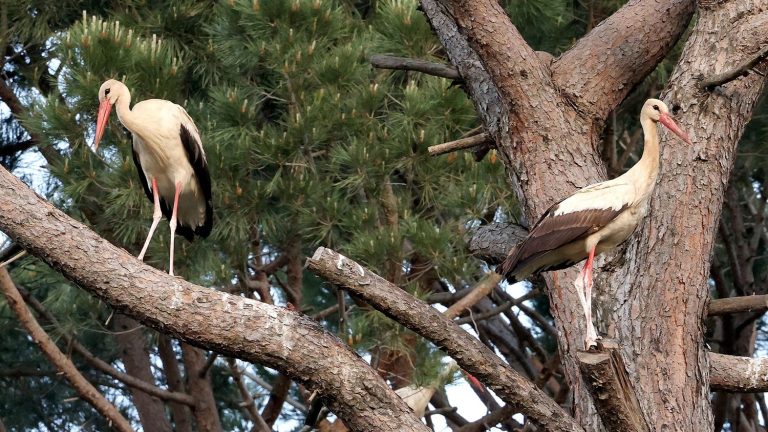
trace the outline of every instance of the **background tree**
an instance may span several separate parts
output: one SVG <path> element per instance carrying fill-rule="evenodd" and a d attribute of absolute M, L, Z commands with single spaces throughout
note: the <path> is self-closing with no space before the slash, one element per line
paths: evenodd
<path fill-rule="evenodd" d="M 556 285 L 550 278 L 513 290 L 482 278 L 486 268 L 473 254 L 494 263 L 520 228 L 514 223 L 529 220 L 572 189 L 625 169 L 640 155 L 641 136 L 636 119 L 640 104 L 665 86 L 684 44 L 674 45 L 694 12 L 691 1 L 669 2 L 660 13 L 642 1 L 622 6 L 611 1 L 572 4 L 554 0 L 536 2 L 464 5 L 421 1 L 421 14 L 415 1 L 342 2 L 300 1 L 292 2 L 117 2 L 82 6 L 81 2 L 2 4 L 5 55 L 0 97 L 8 108 L 0 137 L 3 163 L 40 189 L 52 203 L 136 255 L 151 216 L 130 159 L 130 137 L 114 120 L 99 156 L 89 151 L 99 84 L 110 76 L 125 81 L 135 100 L 160 97 L 183 104 L 201 128 L 214 180 L 216 221 L 210 240 L 179 244 L 176 266 L 186 279 L 222 292 L 294 308 L 312 316 L 365 357 L 393 388 L 436 383 L 441 357 L 436 346 L 381 314 L 382 306 L 324 283 L 302 266 L 318 245 L 333 248 L 429 303 L 455 307 L 483 343 L 567 409 L 589 430 L 602 427 L 580 378 L 575 357 L 581 326 L 566 273 Z M 719 164 L 699 193 L 685 190 L 688 200 L 705 200 L 708 214 L 698 231 L 673 225 L 668 198 L 656 198 L 652 219 L 628 248 L 629 265 L 615 259 L 603 269 L 606 281 L 598 284 L 601 329 L 625 343 L 623 352 L 647 425 L 662 427 L 758 430 L 762 396 L 719 393 L 712 398 L 713 418 L 708 415 L 706 360 L 696 318 L 704 313 L 704 282 L 712 283 L 715 298 L 762 293 L 765 199 L 759 155 L 766 129 L 757 122 L 746 133 L 735 176 L 725 194 L 726 212 L 712 264 L 712 278 L 697 268 L 669 298 L 651 296 L 640 319 L 630 311 L 638 306 L 637 289 L 663 293 L 671 279 L 646 277 L 660 270 L 658 249 L 644 249 L 656 226 L 689 234 L 694 256 L 706 263 L 723 182 L 728 179 L 732 149 L 754 107 L 757 120 L 765 108 L 754 101 L 762 84 L 755 75 L 713 90 L 696 88 L 700 75 L 718 73 L 696 49 L 707 42 L 700 33 L 735 14 L 733 1 L 719 6 L 703 5 L 681 64 L 671 84 L 671 99 L 696 143 L 711 142 L 711 147 L 696 147 L 696 161 Z M 137 426 L 149 430 L 234 430 L 297 425 L 323 404 L 287 366 L 285 375 L 257 364 L 231 361 L 149 329 L 72 285 L 35 257 L 9 263 L 13 280 L 62 350 L 70 352 L 80 371 Z M 69 401 L 72 391 L 17 327 L 16 316 L 3 307 L 2 378 L 15 384 L 0 399 L 3 421 L 8 429 L 58 429 L 86 424 L 104 430 L 107 422 L 81 400 Z M 726 354 L 749 356 L 755 352 L 763 310 L 709 319 L 711 346 Z M 455 64 L 450 80 L 411 71 L 383 71 L 370 68 L 369 56 L 381 53 Z M 478 133 L 482 127 L 499 150 L 428 157 L 427 146 Z M 672 348 L 648 335 L 632 330 L 686 318 L 694 324 L 681 333 L 689 337 Z M 487 422 L 508 430 L 520 426 L 511 413 L 535 416 L 524 407 L 506 406 L 474 387 L 490 412 Z M 667 358 L 695 358 L 678 369 L 649 368 L 643 344 L 660 344 Z M 763 16 L 759 3 L 719 39 L 743 41 Z M 451 427 L 475 427 L 454 411 L 441 388 L 430 399 Z M 707 123 L 719 109 L 734 113 L 729 127 L 709 126 L 709 141 L 691 118 Z M 662 237 L 668 275 L 681 273 L 673 244 L 681 233 Z M 159 233 L 148 254 L 148 263 L 164 270 L 167 235 Z M 764 39 L 757 37 L 731 54 L 727 67 L 754 56 Z M 671 159 L 668 150 L 663 158 L 680 161 L 679 179 L 692 178 L 690 151 Z M 551 113 L 543 134 L 532 130 L 527 113 Z M 659 318 L 659 302 L 677 303 L 694 293 L 696 300 Z M 508 43 L 500 47 L 474 23 L 493 24 Z M 517 208 L 497 155 L 507 162 L 513 187 L 526 204 Z M 674 384 L 690 396 L 669 410 Z M 545 70 L 560 87 L 555 94 L 541 78 Z M 520 65 L 522 79 L 504 74 L 511 64 Z M 656 400 L 647 382 L 663 382 Z M 635 37 L 622 45 L 611 42 L 627 33 Z M 644 15 L 625 30 L 627 16 Z M 469 302 L 471 291 L 491 294 Z M 662 174 L 662 185 L 680 185 Z M 690 374 L 689 381 L 676 381 L 679 372 Z M 620 52 L 605 61 L 603 50 Z M 741 100 L 735 109 L 721 101 Z M 544 293 L 552 300 L 552 320 Z"/>

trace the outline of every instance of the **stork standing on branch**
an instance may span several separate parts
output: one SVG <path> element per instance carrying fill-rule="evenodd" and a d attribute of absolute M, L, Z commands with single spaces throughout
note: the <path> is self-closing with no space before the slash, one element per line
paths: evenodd
<path fill-rule="evenodd" d="M 115 105 L 119 121 L 133 134 L 133 156 L 145 194 L 154 204 L 153 222 L 138 258 L 142 261 L 157 226 L 163 214 L 169 219 L 171 233 L 169 274 L 173 275 L 174 239 L 176 231 L 191 242 L 195 235 L 206 237 L 211 233 L 213 218 L 211 182 L 206 159 L 197 127 L 183 107 L 166 100 L 150 99 L 138 103 L 130 110 L 131 93 L 122 82 L 111 79 L 101 85 L 98 95 L 100 103 L 98 111 L 94 151 L 97 150 L 107 124 L 112 106 Z"/>
<path fill-rule="evenodd" d="M 593 263 L 595 255 L 611 250 L 623 242 L 633 233 L 640 222 L 647 215 L 649 199 L 656 183 L 659 167 L 659 137 L 656 123 L 660 123 L 690 145 L 689 138 L 670 117 L 668 108 L 661 100 L 649 99 L 644 104 L 639 116 L 644 134 L 644 148 L 642 157 L 630 170 L 615 179 L 587 186 L 550 207 L 537 222 L 523 241 L 512 249 L 502 264 L 497 267 L 497 272 L 503 275 L 511 282 L 522 280 L 535 273 L 567 268 L 583 260 L 587 260 L 575 283 L 579 299 L 584 309 L 587 326 L 585 345 L 587 349 L 596 344 L 597 336 L 591 317 L 591 293 L 593 282 Z"/>

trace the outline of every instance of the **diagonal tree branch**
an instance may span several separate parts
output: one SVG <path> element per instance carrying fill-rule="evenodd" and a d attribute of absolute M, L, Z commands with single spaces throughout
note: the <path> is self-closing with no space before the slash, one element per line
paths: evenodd
<path fill-rule="evenodd" d="M 130 424 L 111 403 L 107 401 L 95 387 L 83 377 L 69 358 L 61 352 L 53 341 L 35 319 L 32 314 L 26 307 L 22 297 L 11 279 L 7 269 L 0 267 L 0 286 L 6 298 L 8 306 L 12 309 L 33 340 L 53 365 L 62 373 L 79 395 L 83 399 L 89 403 L 100 413 L 109 420 L 112 426 L 120 432 L 133 432 Z"/>
<path fill-rule="evenodd" d="M 438 311 L 377 275 L 365 269 L 357 263 L 331 250 L 322 247 L 317 249 L 312 258 L 308 260 L 308 267 L 326 280 L 341 287 L 358 296 L 386 315 L 431 341 L 456 360 L 461 367 L 488 385 L 503 400 L 527 416 L 545 431 L 583 431 L 581 427 L 549 397 L 512 369 L 484 345 Z"/>
<path fill-rule="evenodd" d="M 67 216 L 46 202 L 4 169 L 0 169 L 0 229 L 30 253 L 41 258 L 84 289 L 121 311 L 156 329 L 202 348 L 213 350 L 225 355 L 263 364 L 286 374 L 319 394 L 330 408 L 353 430 L 408 431 L 427 431 L 426 427 L 362 359 L 337 338 L 329 334 L 311 319 L 286 309 L 200 287 L 176 278 L 145 265 L 123 250 L 113 246 L 83 225 Z"/>

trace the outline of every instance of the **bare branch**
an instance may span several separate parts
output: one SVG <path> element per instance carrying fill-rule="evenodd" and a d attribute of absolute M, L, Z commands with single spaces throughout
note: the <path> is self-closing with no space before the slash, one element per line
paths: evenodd
<path fill-rule="evenodd" d="M 755 295 L 751 296 L 743 296 L 718 299 L 714 299 L 710 301 L 708 312 L 708 316 L 716 316 L 744 312 L 763 312 L 768 311 L 768 295 Z"/>
<path fill-rule="evenodd" d="M 549 397 L 512 369 L 484 345 L 438 311 L 353 261 L 329 249 L 321 247 L 317 249 L 312 258 L 308 260 L 308 267 L 313 271 L 330 282 L 345 288 L 388 316 L 434 343 L 456 360 L 462 368 L 488 385 L 503 400 L 527 416 L 545 431 L 583 431 L 579 424 Z"/>
<path fill-rule="evenodd" d="M 482 146 L 489 146 L 493 144 L 493 138 L 486 132 L 484 132 L 479 134 L 457 140 L 435 145 L 429 147 L 428 151 L 431 156 L 435 156 L 459 150 Z"/>
<path fill-rule="evenodd" d="M 603 340 L 599 345 L 597 352 L 578 352 L 579 366 L 583 377 L 591 391 L 593 401 L 606 430 L 611 430 L 631 432 L 638 431 L 646 432 L 650 430 L 646 423 L 634 390 L 631 385 L 620 352 L 618 344 L 609 340 Z"/>
<path fill-rule="evenodd" d="M 21 141 L 15 143 L 2 146 L 0 146 L 0 156 L 8 156 L 28 149 L 37 145 L 37 141 L 33 139 L 29 139 Z"/>
<path fill-rule="evenodd" d="M 453 80 L 460 80 L 461 77 L 457 69 L 452 65 L 430 62 L 425 60 L 400 57 L 385 55 L 374 55 L 370 57 L 370 62 L 375 68 L 405 70 L 410 70 Z"/>
<path fill-rule="evenodd" d="M 85 379 L 68 357 L 61 352 L 53 341 L 35 319 L 32 314 L 26 307 L 22 297 L 11 279 L 7 269 L 0 267 L 0 286 L 6 298 L 8 306 L 14 311 L 22 325 L 52 364 L 63 374 L 84 401 L 85 400 L 110 421 L 112 427 L 121 432 L 133 432 L 129 423 L 111 403 L 107 401 L 95 387 Z"/>
<path fill-rule="evenodd" d="M 768 358 L 756 358 L 733 356 L 716 353 L 709 353 L 710 373 L 710 388 L 715 391 L 738 392 L 763 392 L 768 391 Z"/>
<path fill-rule="evenodd" d="M 756 53 L 750 58 L 741 63 L 734 68 L 718 74 L 713 75 L 701 81 L 700 88 L 703 90 L 712 91 L 715 87 L 720 86 L 736 79 L 742 76 L 747 76 L 749 71 L 768 56 L 768 46 L 765 46 Z"/>
<path fill-rule="evenodd" d="M 498 284 L 502 280 L 502 276 L 500 274 L 493 272 L 489 272 L 478 282 L 470 293 L 463 297 L 451 306 L 444 312 L 444 316 L 450 319 L 454 318 L 462 313 L 466 309 L 470 308 L 479 301 L 490 293 Z"/>
<path fill-rule="evenodd" d="M 202 378 L 202 377 L 206 376 L 218 357 L 218 353 L 215 352 L 211 352 L 202 368 L 201 369 L 198 373 L 198 376 Z"/>
<path fill-rule="evenodd" d="M 197 286 L 145 265 L 123 250 L 114 246 L 80 223 L 72 219 L 46 202 L 6 170 L 0 168 L 0 229 L 31 254 L 41 258 L 84 289 L 107 302 L 121 312 L 139 319 L 144 324 L 205 349 L 215 350 L 221 354 L 263 364 L 284 373 L 318 393 L 329 407 L 353 430 L 426 431 L 426 427 L 407 406 L 356 353 L 310 318 L 283 308 Z"/>
<path fill-rule="evenodd" d="M 515 414 L 515 410 L 511 406 L 507 405 L 480 418 L 461 427 L 454 429 L 454 432 L 482 432 L 492 428 L 494 426 Z"/>

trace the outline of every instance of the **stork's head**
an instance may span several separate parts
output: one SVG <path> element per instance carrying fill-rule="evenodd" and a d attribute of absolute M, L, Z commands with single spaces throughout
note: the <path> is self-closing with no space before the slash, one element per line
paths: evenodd
<path fill-rule="evenodd" d="M 648 99 L 643 106 L 641 113 L 641 118 L 648 118 L 655 122 L 660 123 L 683 140 L 685 143 L 692 144 L 686 133 L 681 130 L 669 114 L 669 110 L 666 104 L 660 100 L 656 99 Z"/>
<path fill-rule="evenodd" d="M 99 144 L 104 132 L 112 107 L 120 97 L 128 93 L 126 86 L 122 82 L 112 79 L 104 81 L 99 90 L 98 97 L 100 102 L 97 117 L 96 134 L 94 144 L 94 152 L 98 149 Z"/>

